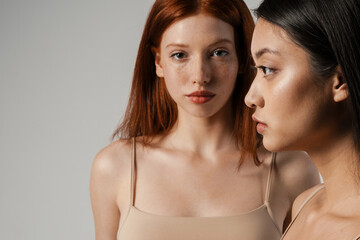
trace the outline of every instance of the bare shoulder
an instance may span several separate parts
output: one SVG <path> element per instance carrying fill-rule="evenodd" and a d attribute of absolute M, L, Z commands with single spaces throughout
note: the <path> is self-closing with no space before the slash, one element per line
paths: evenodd
<path fill-rule="evenodd" d="M 299 194 L 312 187 L 320 183 L 320 177 L 319 172 L 306 152 L 298 151 L 294 151 L 292 152 L 281 152 L 277 154 L 276 166 L 279 171 L 280 177 L 291 199 L 294 200 Z"/>
<path fill-rule="evenodd" d="M 301 207 L 315 192 L 317 190 L 322 186 L 322 184 L 318 184 L 306 190 L 297 196 L 293 204 L 292 211 L 292 217 L 294 217 L 300 209 Z"/>
<path fill-rule="evenodd" d="M 131 144 L 130 140 L 119 140 L 114 142 L 101 150 L 95 157 L 93 161 L 92 174 L 98 174 L 105 175 L 109 177 L 121 174 L 121 171 L 125 168 L 130 164 L 131 150 Z"/>
<path fill-rule="evenodd" d="M 121 205 L 121 198 L 119 201 L 119 197 L 127 199 L 130 178 L 131 166 L 131 141 L 127 140 L 118 140 L 101 150 L 94 159 L 91 172 L 90 185 L 90 192 L 92 200 L 97 198 L 102 200 L 105 199 L 108 201 L 116 202 Z"/>
<path fill-rule="evenodd" d="M 94 218 L 96 238 L 107 239 L 115 239 L 117 230 L 118 229 L 121 213 L 127 209 L 123 206 L 128 206 L 130 186 L 131 144 L 129 140 L 119 140 L 102 149 L 96 156 L 93 161 L 90 182 L 90 195 Z"/>

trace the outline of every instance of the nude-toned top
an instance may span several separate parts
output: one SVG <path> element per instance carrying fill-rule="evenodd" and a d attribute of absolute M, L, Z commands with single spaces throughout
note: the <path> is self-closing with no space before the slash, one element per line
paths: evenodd
<path fill-rule="evenodd" d="M 281 232 L 277 227 L 273 219 L 271 210 L 269 206 L 269 198 L 271 187 L 272 171 L 276 157 L 275 152 L 273 155 L 271 165 L 268 176 L 265 199 L 264 204 L 257 208 L 249 212 L 232 216 L 206 217 L 184 217 L 164 216 L 147 213 L 137 209 L 134 205 L 134 201 L 136 161 L 136 154 L 135 141 L 133 141 L 133 147 L 131 167 L 131 183 L 130 204 L 128 212 L 123 215 L 125 219 L 119 228 L 118 235 L 118 240 L 212 240 L 279 240 L 281 236 Z"/>
<path fill-rule="evenodd" d="M 292 220 L 291 222 L 285 231 L 282 237 L 281 236 L 281 240 L 285 237 L 287 233 L 295 221 L 302 210 L 305 206 L 320 190 L 324 189 L 324 184 L 322 184 L 314 190 L 305 200 L 299 208 Z M 360 238 L 360 234 L 359 234 L 352 240 L 359 240 Z"/>

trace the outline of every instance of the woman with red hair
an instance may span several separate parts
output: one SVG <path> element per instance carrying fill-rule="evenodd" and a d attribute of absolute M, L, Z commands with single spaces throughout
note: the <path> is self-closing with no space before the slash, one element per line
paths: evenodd
<path fill-rule="evenodd" d="M 262 147 L 251 118 L 252 111 L 242 102 L 254 76 L 251 68 L 250 45 L 254 25 L 252 17 L 244 2 L 239 0 L 156 0 L 148 17 L 140 44 L 134 72 L 131 94 L 123 122 L 115 132 L 114 137 L 119 139 L 101 151 L 96 157 L 93 164 L 90 187 L 96 234 L 96 239 L 166 240 L 173 239 L 245 239 L 249 240 L 266 239 L 279 239 L 290 218 L 291 205 L 296 195 L 320 181 L 316 170 L 305 153 L 298 152 L 277 154 L 268 152 Z"/>

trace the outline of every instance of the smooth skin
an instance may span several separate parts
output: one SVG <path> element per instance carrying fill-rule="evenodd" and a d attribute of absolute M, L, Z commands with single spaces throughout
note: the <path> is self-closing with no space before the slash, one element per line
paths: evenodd
<path fill-rule="evenodd" d="M 255 108 L 254 119 L 263 123 L 264 128 L 261 128 L 265 148 L 272 151 L 304 150 L 308 153 L 323 177 L 325 188 L 318 193 L 303 209 L 284 238 L 286 240 L 313 240 L 352 239 L 360 233 L 360 183 L 356 171 L 358 172 L 360 159 L 353 142 L 350 123 L 350 111 L 347 103 L 349 96 L 347 86 L 343 79 L 340 69 L 332 76 L 324 80 L 317 79 L 311 66 L 307 53 L 293 42 L 281 28 L 260 18 L 256 26 L 253 36 L 251 51 L 258 70 L 257 75 L 245 99 L 247 105 Z M 293 216 L 305 200 L 314 190 L 317 186 L 306 191 L 297 198 L 293 207 Z"/>
<path fill-rule="evenodd" d="M 263 164 L 257 168 L 250 158 L 236 171 L 240 155 L 232 135 L 233 117 L 230 100 L 238 72 L 238 62 L 235 50 L 234 35 L 232 26 L 218 19 L 201 13 L 175 22 L 164 32 L 159 48 L 154 50 L 157 75 L 165 81 L 168 90 L 178 107 L 178 120 L 170 133 L 156 136 L 149 146 L 140 146 L 141 139 L 137 138 L 137 173 L 135 207 L 145 212 L 165 216 L 197 216 L 202 217 L 235 215 L 251 211 L 264 203 L 266 185 L 272 154 L 263 148 L 259 148 L 259 157 Z M 104 148 L 94 159 L 91 177 L 90 188 L 97 240 L 116 239 L 118 228 L 124 221 L 123 215 L 128 211 L 130 198 L 130 182 L 131 140 L 119 140 Z M 291 205 L 297 195 L 319 182 L 318 172 L 305 152 L 285 152 L 278 155 L 274 171 L 274 177 L 270 200 L 270 205 L 278 228 L 283 229 L 290 219 Z M 199 90 L 205 90 L 214 93 L 215 97 L 206 103 L 196 104 L 189 99 L 188 94 Z"/>

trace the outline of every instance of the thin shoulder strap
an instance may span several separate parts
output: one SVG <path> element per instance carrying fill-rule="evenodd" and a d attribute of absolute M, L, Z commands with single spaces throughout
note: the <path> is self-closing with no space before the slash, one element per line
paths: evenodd
<path fill-rule="evenodd" d="M 305 206 L 319 191 L 324 188 L 324 184 L 322 184 L 314 190 L 305 200 L 301 205 L 295 215 L 293 219 L 294 220 L 295 220 L 301 211 Z"/>
<path fill-rule="evenodd" d="M 272 155 L 272 157 L 269 171 L 268 176 L 266 190 L 265 196 L 265 200 L 264 204 L 267 208 L 267 211 L 271 219 L 280 235 L 282 234 L 282 233 L 279 227 L 274 219 L 274 215 L 270 206 L 269 205 L 269 201 L 271 189 L 272 181 L 272 174 L 274 167 L 277 153 L 275 151 Z"/>
<path fill-rule="evenodd" d="M 277 153 L 275 151 L 272 155 L 272 158 L 269 171 L 268 176 L 266 189 L 265 200 L 265 204 L 268 204 L 270 196 L 272 181 L 272 174 L 275 163 Z"/>
<path fill-rule="evenodd" d="M 294 216 L 292 220 L 285 231 L 281 239 L 285 238 L 284 237 L 287 233 L 291 226 L 292 226 L 294 222 L 297 218 L 300 213 L 305 206 L 319 191 L 324 188 L 324 185 L 322 184 L 314 190 L 305 200 L 301 205 L 298 210 Z"/>
<path fill-rule="evenodd" d="M 124 219 L 119 227 L 118 231 L 118 235 L 121 230 L 126 220 L 129 215 L 131 209 L 134 205 L 135 186 L 136 174 L 136 140 L 134 136 L 131 140 L 132 140 L 131 155 L 131 166 L 130 193 L 130 200 L 128 209 L 126 213 L 127 214 L 121 214 L 121 218 L 123 217 L 122 215 L 124 215 Z"/>
<path fill-rule="evenodd" d="M 136 166 L 136 140 L 134 136 L 132 139 L 132 143 L 131 160 L 131 180 L 130 197 L 130 205 L 133 206 L 134 204 L 135 187 L 135 183 L 136 173 L 135 174 Z"/>

